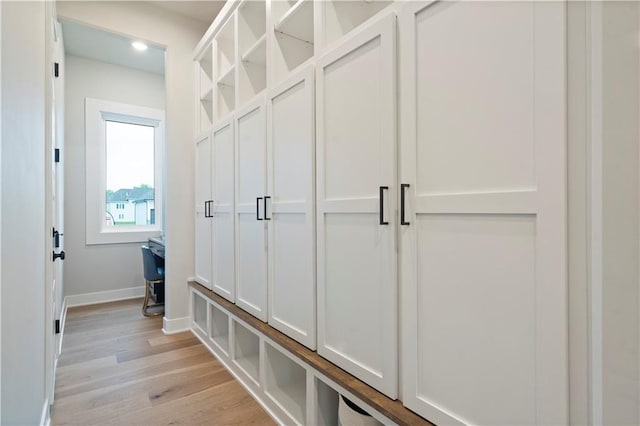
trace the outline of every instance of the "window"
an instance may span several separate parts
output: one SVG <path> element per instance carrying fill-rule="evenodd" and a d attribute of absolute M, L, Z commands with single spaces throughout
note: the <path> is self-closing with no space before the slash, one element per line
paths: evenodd
<path fill-rule="evenodd" d="M 86 231 L 87 244 L 97 244 L 141 242 L 152 236 L 159 236 L 162 225 L 162 189 L 164 137 L 164 111 L 143 107 L 87 98 L 85 103 L 86 131 L 85 139 L 86 151 Z"/>

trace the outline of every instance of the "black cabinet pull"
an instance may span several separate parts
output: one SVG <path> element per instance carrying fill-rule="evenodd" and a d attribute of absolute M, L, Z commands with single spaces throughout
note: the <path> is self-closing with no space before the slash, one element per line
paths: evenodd
<path fill-rule="evenodd" d="M 209 218 L 209 211 L 208 209 L 209 205 L 209 201 L 205 201 L 204 204 L 204 216 L 205 218 Z"/>
<path fill-rule="evenodd" d="M 388 225 L 389 223 L 390 222 L 384 220 L 384 191 L 389 189 L 388 186 L 380 186 L 379 189 L 379 224 L 382 225 Z"/>
<path fill-rule="evenodd" d="M 212 218 L 214 217 L 212 211 L 213 200 L 210 200 L 208 201 L 209 205 L 209 216 L 207 217 Z"/>
<path fill-rule="evenodd" d="M 260 210 L 260 200 L 262 200 L 262 197 L 257 197 L 256 200 L 256 220 L 260 221 L 264 219 L 260 218 L 259 212 Z"/>
<path fill-rule="evenodd" d="M 264 219 L 267 220 L 271 220 L 271 218 L 267 217 L 267 200 L 271 198 L 270 196 L 265 196 L 264 199 Z"/>
<path fill-rule="evenodd" d="M 411 187 L 410 186 L 409 184 L 401 184 L 401 192 L 400 209 L 401 207 L 400 220 L 401 220 L 400 224 L 405 226 L 410 225 L 410 222 L 406 221 L 405 218 L 405 190 Z"/>

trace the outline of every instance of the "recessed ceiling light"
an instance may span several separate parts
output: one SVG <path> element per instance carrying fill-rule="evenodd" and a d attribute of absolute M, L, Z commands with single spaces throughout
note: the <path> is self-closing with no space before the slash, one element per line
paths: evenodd
<path fill-rule="evenodd" d="M 148 46 L 143 42 L 139 41 L 136 41 L 132 42 L 132 47 L 137 50 L 142 51 L 143 51 L 147 50 Z"/>

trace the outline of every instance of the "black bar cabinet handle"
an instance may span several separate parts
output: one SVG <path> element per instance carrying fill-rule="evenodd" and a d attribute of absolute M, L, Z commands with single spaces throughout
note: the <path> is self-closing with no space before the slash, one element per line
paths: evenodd
<path fill-rule="evenodd" d="M 204 217 L 207 218 L 209 217 L 208 207 L 209 203 L 209 201 L 205 201 L 204 204 Z"/>
<path fill-rule="evenodd" d="M 388 186 L 380 186 L 379 189 L 379 224 L 382 225 L 388 225 L 389 223 L 390 222 L 384 220 L 384 191 L 389 189 Z"/>
<path fill-rule="evenodd" d="M 256 220 L 258 220 L 260 221 L 264 219 L 260 218 L 259 212 L 260 210 L 260 200 L 262 200 L 262 197 L 257 197 L 256 200 Z"/>
<path fill-rule="evenodd" d="M 264 220 L 271 220 L 271 218 L 267 217 L 267 200 L 271 198 L 270 196 L 265 196 L 264 199 Z"/>
<path fill-rule="evenodd" d="M 405 226 L 410 225 L 410 222 L 406 221 L 405 218 L 405 190 L 411 187 L 410 186 L 409 184 L 401 184 L 401 198 L 400 203 L 401 211 L 400 216 L 401 222 L 400 224 Z"/>
<path fill-rule="evenodd" d="M 209 205 L 209 218 L 213 218 L 214 216 L 212 212 L 213 199 L 208 201 Z"/>

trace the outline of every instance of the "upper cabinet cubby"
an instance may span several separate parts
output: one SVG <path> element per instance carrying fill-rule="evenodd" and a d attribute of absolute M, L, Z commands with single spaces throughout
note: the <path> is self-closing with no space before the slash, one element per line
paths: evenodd
<path fill-rule="evenodd" d="M 239 77 L 239 103 L 241 104 L 251 99 L 266 88 L 266 2 L 262 0 L 247 0 L 239 7 L 238 16 L 238 41 L 240 58 Z"/>
<path fill-rule="evenodd" d="M 321 2 L 323 18 L 322 45 L 323 48 L 329 46 L 360 25 L 393 3 L 393 1 L 371 0 L 325 0 Z"/>
<path fill-rule="evenodd" d="M 235 15 L 232 15 L 227 21 L 219 33 L 215 36 L 216 55 L 217 96 L 216 99 L 217 117 L 221 118 L 225 116 L 235 108 L 236 72 L 235 31 Z"/>
<path fill-rule="evenodd" d="M 275 39 L 273 51 L 273 82 L 281 81 L 294 69 L 312 57 L 314 53 L 314 5 L 312 0 L 285 1 L 274 1 L 271 5 L 273 28 Z"/>
<path fill-rule="evenodd" d="M 199 118 L 198 131 L 201 133 L 209 130 L 213 122 L 213 46 L 209 44 L 200 58 L 197 62 L 198 90 L 199 99 L 200 103 L 199 108 Z"/>

